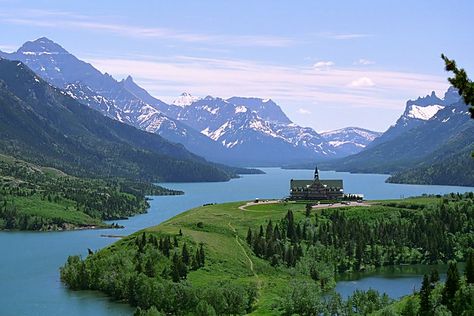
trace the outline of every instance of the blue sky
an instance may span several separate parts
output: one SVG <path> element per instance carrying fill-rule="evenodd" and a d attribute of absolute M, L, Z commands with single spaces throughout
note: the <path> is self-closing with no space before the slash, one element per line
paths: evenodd
<path fill-rule="evenodd" d="M 442 52 L 455 59 L 469 72 L 474 74 L 474 61 L 471 57 L 474 45 L 470 21 L 474 12 L 474 2 L 469 1 L 290 1 L 27 1 L 0 0 L 0 50 L 15 51 L 23 42 L 46 36 L 60 44 L 71 53 L 119 79 L 129 74 L 152 94 L 168 102 L 184 91 L 199 96 L 213 95 L 227 98 L 235 95 L 270 98 L 277 102 L 296 123 L 321 131 L 350 126 L 357 126 L 383 131 L 396 120 L 403 110 L 406 100 L 435 91 L 441 96 L 448 85 L 440 56 Z"/>

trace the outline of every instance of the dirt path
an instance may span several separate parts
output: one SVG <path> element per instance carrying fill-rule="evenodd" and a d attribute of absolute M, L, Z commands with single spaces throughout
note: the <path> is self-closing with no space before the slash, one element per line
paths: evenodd
<path fill-rule="evenodd" d="M 245 211 L 247 210 L 246 208 L 250 206 L 256 205 L 267 204 L 275 204 L 279 202 L 279 200 L 266 200 L 268 201 L 254 202 L 248 202 L 245 204 L 238 207 L 241 210 Z"/>
<path fill-rule="evenodd" d="M 235 235 L 236 242 L 239 246 L 247 259 L 249 262 L 250 269 L 255 277 L 256 277 L 259 287 L 260 285 L 260 281 L 258 276 L 254 269 L 254 264 L 252 260 L 241 243 L 240 240 L 240 238 L 237 233 L 236 229 L 232 226 L 230 222 L 229 221 L 228 226 L 231 228 Z"/>

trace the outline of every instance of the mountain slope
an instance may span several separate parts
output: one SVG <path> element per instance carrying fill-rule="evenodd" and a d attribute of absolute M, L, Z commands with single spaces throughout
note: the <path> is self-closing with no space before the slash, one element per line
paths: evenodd
<path fill-rule="evenodd" d="M 455 88 L 450 87 L 446 93 L 443 99 L 439 98 L 434 91 L 429 95 L 412 100 L 407 101 L 405 111 L 396 122 L 393 126 L 392 126 L 378 138 L 368 146 L 371 147 L 393 139 L 411 129 L 423 125 L 426 121 L 430 119 L 440 110 L 459 101 L 460 97 Z"/>
<path fill-rule="evenodd" d="M 115 176 L 153 181 L 161 180 L 180 181 L 221 181 L 229 179 L 229 174 L 187 151 L 183 146 L 169 143 L 159 136 L 138 130 L 133 127 L 108 118 L 74 100 L 63 91 L 53 87 L 42 80 L 21 62 L 14 62 L 0 59 L 0 150 L 4 153 L 46 166 L 51 166 L 75 175 L 97 176 L 106 177 Z"/>
<path fill-rule="evenodd" d="M 102 73 L 86 62 L 80 60 L 60 46 L 47 38 L 41 38 L 35 41 L 27 42 L 15 52 L 10 54 L 0 53 L 5 58 L 12 60 L 19 60 L 23 62 L 46 81 L 59 88 L 67 91 L 70 96 L 109 117 L 151 133 L 156 133 L 170 141 L 179 143 L 195 153 L 220 162 L 227 161 L 224 148 L 200 133 L 177 121 L 161 113 L 169 107 L 163 102 L 153 97 L 133 82 L 131 77 L 119 82 L 106 73 Z"/>
<path fill-rule="evenodd" d="M 381 133 L 355 127 L 349 127 L 332 131 L 324 132 L 320 134 L 329 144 L 338 149 L 339 155 L 350 155 L 355 154 L 359 152 L 365 148 L 375 140 L 383 134 Z"/>

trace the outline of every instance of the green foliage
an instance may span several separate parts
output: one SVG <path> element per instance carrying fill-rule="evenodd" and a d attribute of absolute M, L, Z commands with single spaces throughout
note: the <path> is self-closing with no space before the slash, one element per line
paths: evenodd
<path fill-rule="evenodd" d="M 448 79 L 451 84 L 458 89 L 459 93 L 463 98 L 465 103 L 471 105 L 470 110 L 472 119 L 474 116 L 474 83 L 468 78 L 465 70 L 461 68 L 461 69 L 458 68 L 455 61 L 450 59 L 443 54 L 441 56 L 445 63 L 445 67 L 446 71 L 453 72 L 454 76 Z"/>
<path fill-rule="evenodd" d="M 253 314 L 262 315 L 293 314 L 354 315 L 356 309 L 358 314 L 391 315 L 402 312 L 403 306 L 387 307 L 390 302 L 387 297 L 372 291 L 355 293 L 347 301 L 330 292 L 335 286 L 335 276 L 339 271 L 366 270 L 383 265 L 396 265 L 401 263 L 440 262 L 454 258 L 460 260 L 467 257 L 469 247 L 473 244 L 472 228 L 473 194 L 438 196 L 429 196 L 392 201 L 380 201 L 371 206 L 345 207 L 334 209 L 319 209 L 306 218 L 306 203 L 281 203 L 247 206 L 244 211 L 238 208 L 243 204 L 238 202 L 218 205 L 208 205 L 185 212 L 159 225 L 134 234 L 82 260 L 74 258 L 62 268 L 61 275 L 66 285 L 76 288 L 102 291 L 110 296 L 147 310 L 154 306 L 160 313 L 177 315 L 196 314 L 199 305 L 199 315 Z M 428 279 L 431 306 L 441 306 L 443 287 L 433 272 Z M 471 292 L 466 290 L 455 294 L 455 301 L 466 301 Z M 412 311 L 419 308 L 419 296 L 414 298 Z M 186 275 L 178 273 L 184 265 L 187 271 Z M 187 252 L 189 256 L 189 264 L 185 264 Z"/>
<path fill-rule="evenodd" d="M 445 284 L 443 291 L 442 302 L 452 313 L 454 310 L 454 300 L 456 293 L 459 289 L 460 285 L 460 278 L 459 273 L 456 262 L 450 262 L 448 267 L 447 276 Z"/>
<path fill-rule="evenodd" d="M 292 211 L 288 211 L 285 217 L 274 224 L 269 220 L 265 234 L 262 226 L 257 230 L 248 229 L 247 242 L 257 256 L 270 261 L 272 265 L 284 264 L 289 267 L 294 267 L 301 261 L 299 269 L 309 275 L 323 286 L 330 281 L 328 274 L 332 275 L 336 272 L 359 271 L 381 266 L 403 264 L 447 262 L 452 259 L 462 259 L 474 240 L 474 234 L 471 229 L 474 224 L 474 198 L 472 194 L 450 195 L 443 199 L 410 199 L 393 202 L 389 201 L 369 207 L 330 209 L 322 209 L 314 220 L 306 217 L 297 222 Z M 319 267 L 330 262 L 332 270 L 324 271 Z M 302 260 L 304 256 L 309 256 L 309 260 Z M 433 274 L 433 284 L 437 281 Z"/>
<path fill-rule="evenodd" d="M 101 221 L 119 219 L 145 212 L 148 207 L 145 195 L 178 194 L 182 192 L 169 190 L 149 184 L 117 179 L 105 180 L 72 177 L 54 169 L 42 167 L 6 156 L 0 156 L 0 229 L 43 230 L 66 229 L 77 227 L 96 226 L 103 227 L 107 226 Z"/>
<path fill-rule="evenodd" d="M 469 284 L 474 284 L 474 250 L 471 250 L 468 255 L 467 258 L 466 262 L 465 271 L 466 282 Z"/>

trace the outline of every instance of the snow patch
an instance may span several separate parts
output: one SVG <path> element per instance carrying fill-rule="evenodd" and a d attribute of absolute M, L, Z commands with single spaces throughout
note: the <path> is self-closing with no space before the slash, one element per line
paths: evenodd
<path fill-rule="evenodd" d="M 188 106 L 197 101 L 201 99 L 199 97 L 195 97 L 190 94 L 186 92 L 184 92 L 175 100 L 174 100 L 172 104 L 176 106 L 183 107 L 184 107 Z"/>
<path fill-rule="evenodd" d="M 444 106 L 436 104 L 434 105 L 424 106 L 426 107 L 415 105 L 411 105 L 410 110 L 407 115 L 409 117 L 422 120 L 428 120 L 432 118 L 439 110 L 444 109 Z"/>
<path fill-rule="evenodd" d="M 244 113 L 248 111 L 247 107 L 243 106 L 237 106 L 235 109 L 235 113 Z"/>

